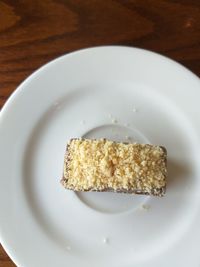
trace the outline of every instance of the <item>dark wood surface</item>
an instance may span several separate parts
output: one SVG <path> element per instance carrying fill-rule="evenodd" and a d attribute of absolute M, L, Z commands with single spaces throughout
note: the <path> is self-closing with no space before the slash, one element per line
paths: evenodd
<path fill-rule="evenodd" d="M 66 53 L 82 48 L 94 46 L 116 44 L 140 47 L 161 53 L 181 63 L 200 76 L 200 0 L 108 0 L 104 1 L 100 0 L 20 0 L 0 0 L 0 109 L 9 96 L 22 81 L 35 70 L 46 62 Z M 11 267 L 15 266 L 11 261 L 2 248 L 0 248 L 0 267 Z"/>

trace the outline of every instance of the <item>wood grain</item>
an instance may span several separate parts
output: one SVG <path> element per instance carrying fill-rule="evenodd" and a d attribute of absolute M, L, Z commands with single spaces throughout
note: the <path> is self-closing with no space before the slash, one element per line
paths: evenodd
<path fill-rule="evenodd" d="M 34 0 L 5 0 L 0 2 L 0 109 L 9 96 L 22 81 L 35 70 L 46 62 L 71 51 L 82 48 L 100 45 L 109 45 L 114 44 L 134 46 L 152 50 L 161 53 L 178 61 L 190 69 L 198 75 L 200 75 L 200 0 L 109 0 L 105 1 L 97 0 Z M 14 266 L 4 251 L 0 248 L 0 267 L 9 267 Z"/>

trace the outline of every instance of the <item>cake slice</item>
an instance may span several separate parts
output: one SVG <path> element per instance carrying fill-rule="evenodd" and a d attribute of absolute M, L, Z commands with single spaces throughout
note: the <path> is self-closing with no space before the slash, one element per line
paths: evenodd
<path fill-rule="evenodd" d="M 65 188 L 75 191 L 96 191 L 119 192 L 141 194 L 157 196 L 163 196 L 166 190 L 167 162 L 167 152 L 164 147 L 147 144 L 142 144 L 134 143 L 130 144 L 113 142 L 105 139 L 94 140 L 90 139 L 72 139 L 68 142 L 64 162 L 64 173 L 61 182 Z"/>

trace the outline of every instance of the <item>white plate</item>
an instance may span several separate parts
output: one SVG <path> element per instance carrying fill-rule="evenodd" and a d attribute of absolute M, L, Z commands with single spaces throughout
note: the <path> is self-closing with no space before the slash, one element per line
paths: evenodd
<path fill-rule="evenodd" d="M 200 142 L 199 138 L 200 134 L 200 83 L 198 78 L 188 70 L 173 61 L 154 53 L 139 49 L 122 47 L 100 47 L 80 51 L 64 56 L 42 67 L 21 84 L 5 105 L 0 115 L 0 232 L 2 244 L 15 263 L 22 267 L 48 267 L 59 266 L 86 267 L 90 266 L 101 267 L 167 267 L 171 266 L 194 267 L 200 265 L 199 249 L 200 245 Z M 123 141 L 130 137 L 130 141 L 146 142 L 163 145 L 168 149 L 169 173 L 167 195 L 163 198 L 157 198 L 104 193 L 92 193 L 76 194 L 63 188 L 59 182 L 62 175 L 63 159 L 66 143 L 69 138 L 81 136 L 90 137 L 104 137 Z"/>

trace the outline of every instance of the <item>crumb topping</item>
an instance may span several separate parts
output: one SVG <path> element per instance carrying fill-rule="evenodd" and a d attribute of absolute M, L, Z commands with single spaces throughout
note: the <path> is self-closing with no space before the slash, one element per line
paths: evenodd
<path fill-rule="evenodd" d="M 69 142 L 65 158 L 64 173 L 65 183 L 65 187 L 77 191 L 95 190 L 100 191 L 106 190 L 111 188 L 115 191 L 132 191 L 145 192 L 149 194 L 159 191 L 166 186 L 166 176 L 167 172 L 166 167 L 166 153 L 162 147 L 145 144 L 132 144 L 118 143 L 104 139 L 97 140 L 85 139 L 73 139 Z"/>

